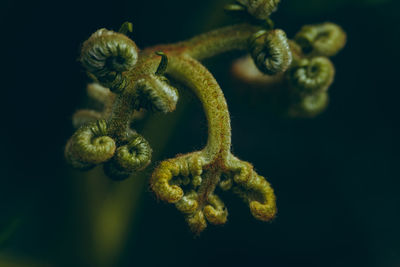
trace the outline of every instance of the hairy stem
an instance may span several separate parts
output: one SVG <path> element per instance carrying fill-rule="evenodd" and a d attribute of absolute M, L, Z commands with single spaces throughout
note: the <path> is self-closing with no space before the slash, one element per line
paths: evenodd
<path fill-rule="evenodd" d="M 199 188 L 198 193 L 198 197 L 197 199 L 199 208 L 197 209 L 203 209 L 206 204 L 207 204 L 209 196 L 213 193 L 218 183 L 219 183 L 222 171 L 214 167 L 213 169 L 208 171 L 209 172 L 205 172 L 205 174 L 203 177 L 203 181 Z"/>
<path fill-rule="evenodd" d="M 186 47 L 185 52 L 188 55 L 198 60 L 202 60 L 222 53 L 234 50 L 246 50 L 248 47 L 248 39 L 256 32 L 261 29 L 261 27 L 248 24 L 239 24 L 230 26 L 219 29 L 203 34 L 199 35 L 180 44 Z"/>
<path fill-rule="evenodd" d="M 133 97 L 129 90 L 128 92 L 117 96 L 114 103 L 110 117 L 108 119 L 109 135 L 110 135 L 116 138 L 118 143 L 123 142 L 127 138 L 127 134 L 130 121 L 134 111 L 133 102 Z"/>
<path fill-rule="evenodd" d="M 171 57 L 167 72 L 173 77 L 187 86 L 192 89 L 201 102 L 208 122 L 208 139 L 207 144 L 203 151 L 206 158 L 206 164 L 214 161 L 218 158 L 225 159 L 230 152 L 231 140 L 231 131 L 229 114 L 226 101 L 222 92 L 217 82 L 213 76 L 201 63 L 196 60 L 186 56 L 187 57 Z"/>

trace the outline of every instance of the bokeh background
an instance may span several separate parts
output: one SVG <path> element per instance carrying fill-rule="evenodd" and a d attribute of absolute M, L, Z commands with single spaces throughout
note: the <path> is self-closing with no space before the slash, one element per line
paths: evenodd
<path fill-rule="evenodd" d="M 267 93 L 238 87 L 230 75 L 230 63 L 239 53 L 230 53 L 206 62 L 223 88 L 231 113 L 233 133 L 233 151 L 237 156 L 254 164 L 258 172 L 267 177 L 275 189 L 279 211 L 273 223 L 263 223 L 253 219 L 246 205 L 229 193 L 223 197 L 230 213 L 228 223 L 222 227 L 209 227 L 199 238 L 192 237 L 181 215 L 173 206 L 158 202 L 148 189 L 147 178 L 152 168 L 122 183 L 111 182 L 97 169 L 85 174 L 71 169 L 63 160 L 63 146 L 72 133 L 71 116 L 75 110 L 86 105 L 85 84 L 89 81 L 77 60 L 81 43 L 101 26 L 116 30 L 127 19 L 134 24 L 133 38 L 140 47 L 181 40 L 231 22 L 221 9 L 229 0 L 171 1 L 100 0 L 94 1 L 8 1 L 0 2 L 2 79 L 1 77 L 0 229 L 0 266 L 210 266 L 331 267 L 335 266 L 400 267 L 399 120 L 399 41 L 400 31 L 399 0 L 283 0 L 272 19 L 292 37 L 303 24 L 332 21 L 341 25 L 348 34 L 348 46 L 333 60 L 337 70 L 336 81 L 330 89 L 331 103 L 326 112 L 312 120 L 280 118 L 263 106 Z M 182 92 L 182 100 L 175 114 L 150 116 L 137 124 L 138 129 L 149 139 L 156 152 L 156 161 L 200 148 L 205 144 L 207 127 L 199 104 L 191 94 Z"/>

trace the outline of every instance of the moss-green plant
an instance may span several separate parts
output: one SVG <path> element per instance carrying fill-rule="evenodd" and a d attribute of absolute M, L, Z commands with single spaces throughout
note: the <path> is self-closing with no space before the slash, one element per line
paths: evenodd
<path fill-rule="evenodd" d="M 339 26 L 329 23 L 303 27 L 293 40 L 289 40 L 283 30 L 274 28 L 270 15 L 277 7 L 279 0 L 240 0 L 226 7 L 230 12 L 246 20 L 242 23 L 212 31 L 175 44 L 159 45 L 140 50 L 126 34 L 132 30 L 132 24 L 124 23 L 118 33 L 103 28 L 95 32 L 83 45 L 80 59 L 94 83 L 88 86 L 88 95 L 104 106 L 101 111 L 81 110 L 74 114 L 73 123 L 78 128 L 66 145 L 65 154 L 67 161 L 74 167 L 86 170 L 103 163 L 105 172 L 111 179 L 120 180 L 128 178 L 131 174 L 144 169 L 151 161 L 152 150 L 149 143 L 131 127 L 135 112 L 144 109 L 156 112 L 166 113 L 174 111 L 179 97 L 177 89 L 172 86 L 169 80 L 180 83 L 193 91 L 202 104 L 208 124 L 208 141 L 203 149 L 162 161 L 155 169 L 150 180 L 150 187 L 159 199 L 174 204 L 184 215 L 192 231 L 197 234 L 204 230 L 208 224 L 225 224 L 229 212 L 215 190 L 219 186 L 223 191 L 232 190 L 247 203 L 253 216 L 265 222 L 273 219 L 277 211 L 275 196 L 272 188 L 265 178 L 255 172 L 251 164 L 238 158 L 231 153 L 231 134 L 230 119 L 226 101 L 222 91 L 214 77 L 200 61 L 231 50 L 245 50 L 249 52 L 255 64 L 262 73 L 269 75 L 279 75 L 286 80 L 291 101 L 287 108 L 287 114 L 293 116 L 312 116 L 322 111 L 328 102 L 327 90 L 333 80 L 334 68 L 327 56 L 335 55 L 345 44 L 345 34 Z"/>

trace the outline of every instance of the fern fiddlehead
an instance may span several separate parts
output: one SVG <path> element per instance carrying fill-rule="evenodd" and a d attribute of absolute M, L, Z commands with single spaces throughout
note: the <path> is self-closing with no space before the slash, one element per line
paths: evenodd
<path fill-rule="evenodd" d="M 295 116 L 310 116 L 321 112 L 328 101 L 327 90 L 333 80 L 335 67 L 327 57 L 336 54 L 344 45 L 345 35 L 341 28 L 331 23 L 303 27 L 293 40 L 289 40 L 283 30 L 274 28 L 270 16 L 277 8 L 279 0 L 239 0 L 229 8 L 246 12 L 250 21 L 209 32 L 175 44 L 159 45 L 140 50 L 126 34 L 132 31 L 132 23 L 123 23 L 119 33 L 104 29 L 96 31 L 82 46 L 81 62 L 96 83 L 88 87 L 88 94 L 102 105 L 102 111 L 80 110 L 74 116 L 74 125 L 79 128 L 66 145 L 65 156 L 72 166 L 86 170 L 98 164 L 104 164 L 104 171 L 111 179 L 120 180 L 128 178 L 132 173 L 143 170 L 151 163 L 151 145 L 131 127 L 135 112 L 142 109 L 164 113 L 174 111 L 179 97 L 177 89 L 170 84 L 168 79 L 172 79 L 192 90 L 201 103 L 208 123 L 208 141 L 203 149 L 162 161 L 153 171 L 150 181 L 151 188 L 158 198 L 172 204 L 183 213 L 190 228 L 194 233 L 199 234 L 210 224 L 224 224 L 228 218 L 228 209 L 215 191 L 218 186 L 224 191 L 231 190 L 247 203 L 251 213 L 257 219 L 269 222 L 277 212 L 276 200 L 273 189 L 264 177 L 256 173 L 250 163 L 240 160 L 231 153 L 231 127 L 227 104 L 222 91 L 212 74 L 201 64 L 201 60 L 232 50 L 248 51 L 259 70 L 268 75 L 278 75 L 288 86 L 288 93 L 292 100 L 288 108 L 288 114 Z"/>
<path fill-rule="evenodd" d="M 129 38 L 123 34 L 114 32 L 103 28 L 95 32 L 82 46 L 81 61 L 83 65 L 89 73 L 93 74 L 100 83 L 114 91 L 122 91 L 127 85 L 127 79 L 122 73 L 132 68 L 136 63 L 138 55 L 138 49 L 135 43 Z"/>
<path fill-rule="evenodd" d="M 286 35 L 284 31 L 278 29 L 269 31 L 262 30 L 253 35 L 250 40 L 250 53 L 256 65 L 260 71 L 266 74 L 272 75 L 286 71 L 292 63 L 292 55 Z"/>
<path fill-rule="evenodd" d="M 300 45 L 304 53 L 315 56 L 324 56 L 329 57 L 333 56 L 339 52 L 344 46 L 346 42 L 346 35 L 341 27 L 333 23 L 327 22 L 322 24 L 310 25 L 306 25 L 301 28 L 294 38 L 294 41 Z"/>

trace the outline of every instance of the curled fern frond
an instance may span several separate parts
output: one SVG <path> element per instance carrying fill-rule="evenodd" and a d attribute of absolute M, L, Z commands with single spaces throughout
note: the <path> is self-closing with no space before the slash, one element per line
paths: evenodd
<path fill-rule="evenodd" d="M 230 5 L 225 8 L 247 22 L 212 31 L 175 44 L 161 44 L 144 49 L 140 53 L 135 43 L 125 35 L 132 31 L 132 24 L 127 22 L 122 25 L 119 33 L 103 29 L 98 30 L 83 44 L 80 60 L 95 83 L 88 87 L 89 96 L 95 100 L 96 110 L 80 110 L 74 116 L 74 124 L 80 127 L 66 144 L 65 157 L 75 168 L 88 169 L 102 162 L 106 175 L 115 180 L 121 180 L 129 177 L 132 173 L 143 169 L 150 163 L 152 150 L 148 142 L 131 128 L 137 110 L 149 110 L 166 113 L 175 110 L 178 99 L 178 92 L 169 82 L 167 77 L 191 90 L 201 103 L 207 120 L 208 136 L 204 149 L 162 161 L 155 169 L 150 180 L 151 188 L 159 199 L 174 204 L 179 211 L 183 213 L 191 230 L 197 235 L 210 224 L 223 224 L 227 221 L 228 213 L 224 203 L 217 194 L 217 186 L 224 191 L 231 190 L 239 195 L 248 205 L 253 216 L 262 221 L 272 220 L 277 212 L 276 201 L 273 189 L 265 178 L 255 172 L 252 165 L 235 157 L 231 152 L 231 131 L 230 116 L 224 95 L 215 78 L 200 61 L 229 51 L 249 50 L 248 60 L 241 63 L 251 63 L 252 69 L 248 69 L 249 64 L 240 64 L 246 68 L 244 77 L 251 82 L 259 78 L 260 84 L 271 86 L 272 99 L 270 103 L 282 104 L 278 111 L 290 116 L 307 117 L 316 115 L 324 109 L 328 102 L 327 90 L 333 80 L 335 70 L 327 56 L 331 56 L 343 47 L 346 37 L 340 26 L 328 23 L 303 27 L 293 40 L 288 40 L 284 31 L 275 28 L 270 16 L 281 0 L 236 0 L 235 4 Z M 277 90 L 280 85 L 286 85 L 285 89 Z"/>
<path fill-rule="evenodd" d="M 168 83 L 168 80 L 163 76 L 153 74 L 147 76 L 139 81 L 138 80 L 137 87 L 137 95 L 135 101 L 135 108 L 138 109 L 143 108 L 159 112 L 167 113 L 175 110 L 176 105 L 179 97 L 176 89 Z"/>
<path fill-rule="evenodd" d="M 150 163 L 152 150 L 147 140 L 138 134 L 126 145 L 122 146 L 118 148 L 116 153 L 115 158 L 119 166 L 126 170 L 131 171 L 141 170 L 147 166 Z"/>
<path fill-rule="evenodd" d="M 334 78 L 335 72 L 334 66 L 328 58 L 324 57 L 316 57 L 311 59 L 303 58 L 298 62 L 287 72 L 286 79 L 288 80 L 289 86 L 293 89 L 295 93 L 300 94 L 310 94 L 327 90 L 332 83 Z"/>
<path fill-rule="evenodd" d="M 253 166 L 249 162 L 242 161 L 236 158 L 233 167 L 233 179 L 236 185 L 232 190 L 241 197 L 244 201 L 248 203 L 251 212 L 253 216 L 257 219 L 264 221 L 268 221 L 272 220 L 275 216 L 277 212 L 276 203 L 276 198 L 274 192 L 272 188 L 265 178 L 259 175 L 253 170 Z"/>
<path fill-rule="evenodd" d="M 123 34 L 108 30 L 103 28 L 95 32 L 88 40 L 83 43 L 80 60 L 89 73 L 95 76 L 98 81 L 103 85 L 117 92 L 123 90 L 127 85 L 127 81 L 122 74 L 132 68 L 136 64 L 138 56 L 138 49 L 135 43 L 129 38 Z"/>
<path fill-rule="evenodd" d="M 203 211 L 206 218 L 208 222 L 212 224 L 217 225 L 226 223 L 228 214 L 228 212 L 224 204 L 220 198 L 216 195 L 215 194 L 211 194 L 208 198 L 208 202 L 209 204 L 204 207 Z"/>
<path fill-rule="evenodd" d="M 170 183 L 174 177 L 179 175 L 181 173 L 181 169 L 177 163 L 172 160 L 167 161 L 163 161 L 154 171 L 152 175 L 151 184 L 152 189 L 160 199 L 169 203 L 176 203 L 181 200 L 184 194 L 183 190 L 179 185 Z"/>
<path fill-rule="evenodd" d="M 193 180 L 194 180 L 203 173 L 202 169 L 203 165 L 202 161 L 202 157 L 198 155 L 198 151 L 193 153 L 166 160 L 160 163 L 153 173 L 151 178 L 150 183 L 152 189 L 160 199 L 170 203 L 177 203 L 177 207 L 186 213 L 190 212 L 192 207 L 197 205 L 191 200 L 195 200 L 196 195 L 192 191 L 185 195 L 181 185 L 188 185 L 190 182 L 189 175 L 192 179 L 192 183 L 195 187 Z M 183 177 L 183 180 L 179 179 Z"/>
<path fill-rule="evenodd" d="M 293 105 L 289 110 L 288 115 L 292 117 L 300 117 L 304 118 L 313 117 L 321 113 L 327 106 L 329 102 L 329 97 L 327 92 L 318 92 L 311 95 L 304 96 L 299 99 L 298 102 Z"/>
<path fill-rule="evenodd" d="M 122 180 L 129 177 L 131 173 L 142 170 L 148 166 L 151 162 L 151 158 L 152 150 L 148 142 L 143 137 L 138 134 L 134 134 L 136 135 L 126 144 L 118 148 L 113 159 L 105 164 L 104 168 L 107 175 L 111 178 L 115 180 Z"/>
<path fill-rule="evenodd" d="M 198 207 L 198 203 L 197 199 L 198 195 L 194 190 L 191 190 L 191 191 L 185 194 L 175 205 L 177 209 L 183 213 L 190 214 L 194 213 L 197 209 Z"/>
<path fill-rule="evenodd" d="M 115 141 L 111 137 L 107 136 L 107 123 L 103 120 L 98 120 L 98 121 L 91 123 L 81 127 L 71 138 L 66 147 L 66 152 L 67 160 L 72 163 L 73 166 L 79 167 L 77 163 L 81 163 L 83 167 L 90 164 L 97 164 L 105 162 L 112 158 L 115 152 L 116 148 Z"/>
<path fill-rule="evenodd" d="M 290 49 L 288 40 L 284 31 L 277 29 L 275 30 L 267 31 L 263 30 L 259 31 L 250 38 L 249 45 L 251 55 L 256 65 L 260 71 L 266 74 L 272 75 L 286 71 L 292 63 L 292 54 Z"/>
<path fill-rule="evenodd" d="M 334 23 L 327 22 L 322 24 L 310 25 L 304 25 L 301 29 L 296 35 L 294 39 L 296 43 L 297 43 L 301 46 L 304 53 L 309 55 L 316 56 L 325 56 L 329 57 L 334 55 L 338 53 L 344 46 L 346 42 L 346 34 L 342 28 Z"/>
<path fill-rule="evenodd" d="M 267 19 L 270 15 L 270 14 L 276 10 L 280 0 L 237 0 L 237 2 L 241 4 L 247 8 L 248 13 L 257 19 L 261 19 L 262 20 Z"/>

